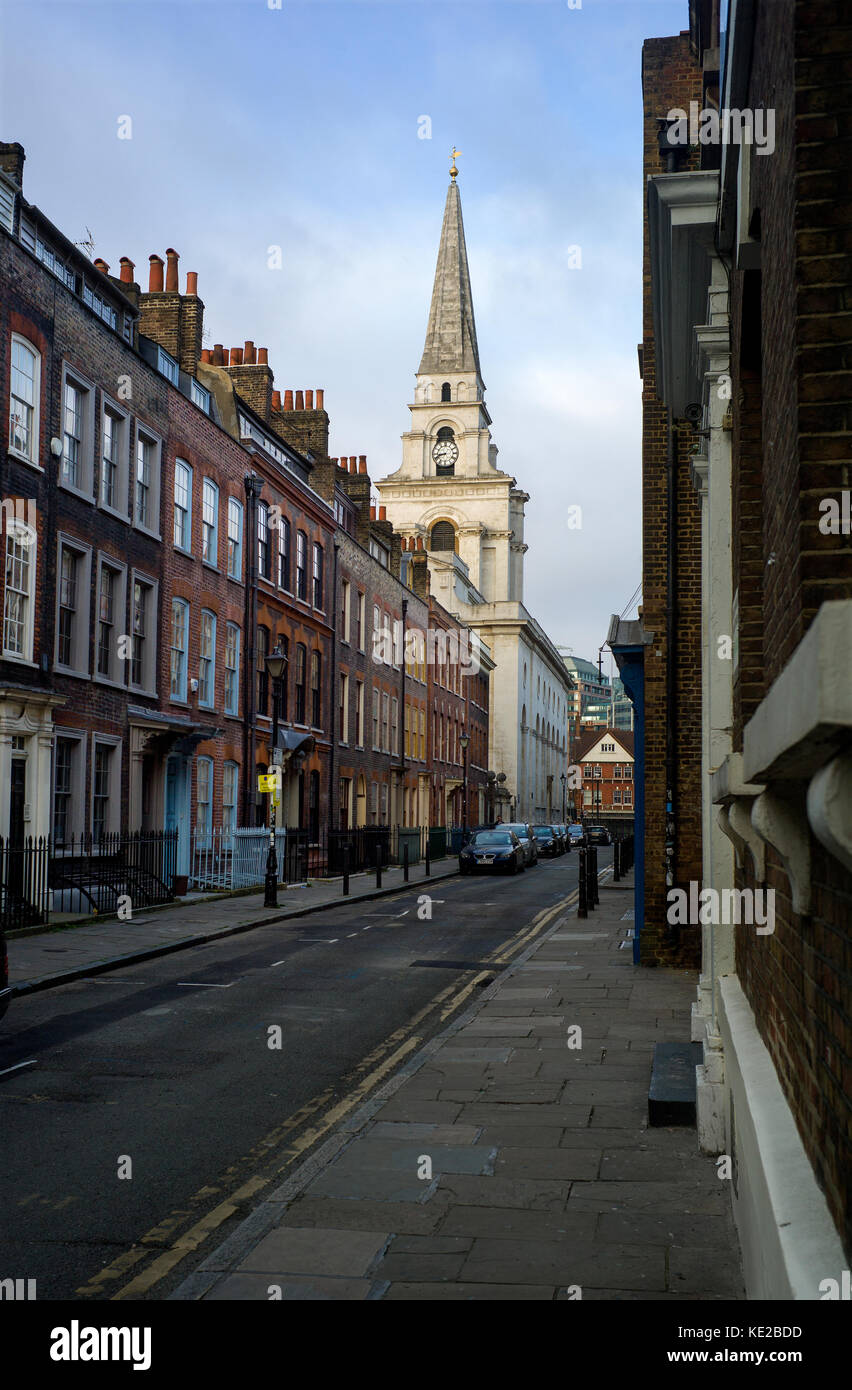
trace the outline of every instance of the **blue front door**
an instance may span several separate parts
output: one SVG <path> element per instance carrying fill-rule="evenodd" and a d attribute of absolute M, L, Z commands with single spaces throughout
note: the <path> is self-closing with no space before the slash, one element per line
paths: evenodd
<path fill-rule="evenodd" d="M 178 838 L 175 873 L 183 877 L 189 873 L 190 850 L 189 839 L 189 812 L 190 806 L 189 759 L 178 755 L 173 755 L 168 758 L 166 767 L 164 820 L 166 830 L 178 830 Z"/>

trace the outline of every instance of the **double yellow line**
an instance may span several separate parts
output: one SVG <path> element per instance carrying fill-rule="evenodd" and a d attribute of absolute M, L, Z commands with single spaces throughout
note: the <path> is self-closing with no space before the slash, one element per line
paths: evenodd
<path fill-rule="evenodd" d="M 292 1133 L 325 1109 L 333 1100 L 333 1088 L 329 1088 L 307 1102 L 255 1145 L 238 1163 L 231 1166 L 215 1184 L 202 1186 L 183 1208 L 175 1210 L 76 1291 L 77 1296 L 118 1300 L 142 1299 L 179 1264 L 202 1245 L 224 1223 L 271 1184 L 280 1182 L 286 1172 L 350 1113 L 364 1103 L 368 1096 L 425 1041 L 425 1034 L 416 1031 L 436 1010 L 441 1024 L 462 1006 L 493 966 L 504 966 L 517 956 L 561 913 L 571 906 L 578 896 L 576 888 L 569 896 L 537 914 L 521 935 L 508 936 L 478 974 L 464 986 L 449 985 L 368 1055 L 350 1075 L 352 1081 L 364 1073 L 344 1099 L 332 1104 L 317 1122 L 305 1130 L 278 1157 L 275 1167 L 265 1176 L 252 1176 L 208 1209 L 181 1234 L 176 1233 L 210 1199 L 226 1191 L 238 1172 L 260 1162 Z M 109 1291 L 162 1245 L 168 1245 L 122 1287 Z"/>

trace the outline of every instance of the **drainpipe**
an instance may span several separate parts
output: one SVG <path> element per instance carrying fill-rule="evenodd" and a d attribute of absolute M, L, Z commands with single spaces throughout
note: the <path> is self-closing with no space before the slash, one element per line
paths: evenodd
<path fill-rule="evenodd" d="M 667 892 L 674 884 L 677 831 L 675 795 L 677 770 L 677 706 L 676 697 L 677 645 L 676 628 L 678 613 L 676 582 L 676 551 L 678 534 L 677 517 L 677 438 L 670 407 L 667 412 L 667 452 L 666 469 L 667 525 L 666 543 L 667 551 L 666 570 L 666 751 L 665 880 Z M 680 944 L 680 927 L 666 921 L 665 942 L 673 950 Z"/>
<path fill-rule="evenodd" d="M 253 472 L 243 478 L 246 497 L 246 521 L 245 536 L 246 560 L 244 672 L 243 766 L 242 811 L 244 827 L 249 825 L 249 806 L 254 806 L 254 790 L 256 771 L 256 685 L 254 675 L 256 652 L 257 604 L 257 504 L 264 482 Z"/>
<path fill-rule="evenodd" d="M 335 826 L 335 804 L 337 811 L 337 821 L 339 829 L 339 803 L 335 793 L 335 755 L 338 732 L 336 725 L 337 715 L 337 689 L 336 682 L 338 631 L 338 565 L 340 545 L 340 537 L 335 534 L 333 543 L 334 557 L 333 562 L 332 639 L 331 662 L 329 779 L 329 818 L 328 823 L 330 827 Z"/>

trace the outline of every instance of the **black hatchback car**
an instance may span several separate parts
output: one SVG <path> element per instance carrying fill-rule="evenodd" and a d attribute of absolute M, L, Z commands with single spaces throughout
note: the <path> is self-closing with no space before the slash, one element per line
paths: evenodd
<path fill-rule="evenodd" d="M 552 825 L 533 825 L 533 832 L 537 845 L 539 855 L 546 857 L 557 857 L 564 852 L 563 843 Z"/>

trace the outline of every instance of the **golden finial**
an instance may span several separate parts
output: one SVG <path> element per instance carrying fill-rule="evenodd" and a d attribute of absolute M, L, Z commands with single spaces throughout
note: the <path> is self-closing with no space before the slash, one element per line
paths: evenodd
<path fill-rule="evenodd" d="M 451 158 L 451 163 L 450 176 L 454 182 L 459 172 L 455 164 L 456 157 L 463 153 L 453 147 L 450 158 Z"/>

